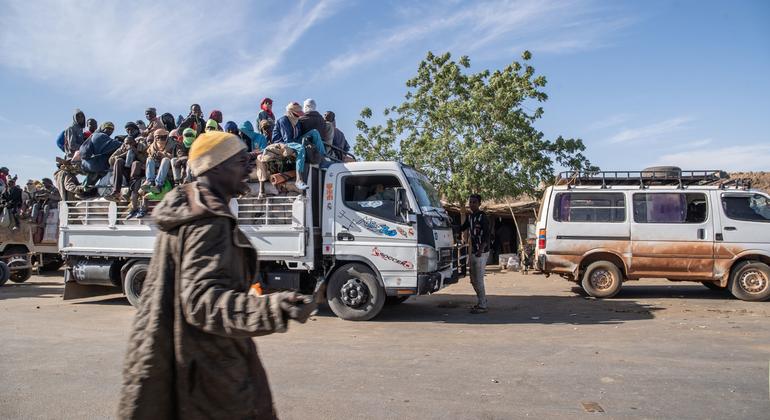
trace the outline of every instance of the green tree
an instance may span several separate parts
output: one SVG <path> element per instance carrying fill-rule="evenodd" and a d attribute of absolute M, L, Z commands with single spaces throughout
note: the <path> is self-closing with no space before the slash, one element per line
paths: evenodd
<path fill-rule="evenodd" d="M 486 199 L 498 199 L 526 194 L 534 196 L 541 181 L 552 182 L 556 165 L 568 169 L 591 169 L 590 163 L 583 153 L 585 146 L 580 139 L 558 137 L 550 141 L 532 125 L 544 114 L 541 105 L 548 97 L 541 89 L 547 84 L 544 76 L 535 74 L 535 69 L 527 64 L 532 55 L 526 50 L 522 56 L 523 64 L 515 61 L 501 70 L 470 73 L 470 59 L 464 55 L 458 62 L 451 60 L 451 54 L 435 55 L 429 52 L 418 68 L 417 75 L 405 83 L 408 89 L 402 104 L 384 109 L 385 120 L 383 124 L 371 125 L 366 122 L 373 116 L 370 108 L 364 108 L 356 125 L 360 132 L 356 137 L 355 153 L 365 160 L 399 160 L 413 166 L 428 176 L 448 203 L 462 205 L 470 193 L 478 192 Z"/>

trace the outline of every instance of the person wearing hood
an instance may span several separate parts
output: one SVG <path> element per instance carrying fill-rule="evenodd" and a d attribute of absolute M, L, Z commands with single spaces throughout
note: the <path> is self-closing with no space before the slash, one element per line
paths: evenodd
<path fill-rule="evenodd" d="M 240 128 L 241 138 L 247 143 L 247 147 L 250 152 L 259 152 L 263 151 L 267 147 L 268 141 L 266 137 L 261 133 L 255 132 L 252 123 L 249 121 L 244 121 Z"/>
<path fill-rule="evenodd" d="M 236 135 L 236 136 L 239 135 L 239 131 L 238 127 L 236 123 L 232 121 L 226 121 L 224 131 L 228 133 Z"/>
<path fill-rule="evenodd" d="M 192 104 L 190 108 L 190 112 L 186 118 L 179 124 L 179 128 L 183 133 L 186 128 L 191 128 L 196 131 L 196 136 L 201 134 L 205 131 L 206 121 L 202 117 L 203 113 L 199 104 Z"/>
<path fill-rule="evenodd" d="M 299 129 L 298 124 L 299 118 L 303 115 L 302 108 L 298 102 L 290 102 L 286 107 L 286 114 L 278 119 L 273 130 L 272 139 L 272 143 L 286 143 L 297 142 L 299 138 Z"/>
<path fill-rule="evenodd" d="M 223 131 L 222 124 L 223 120 L 223 116 L 222 111 L 214 109 L 210 114 L 209 118 L 210 120 L 214 120 L 217 124 L 217 131 Z"/>
<path fill-rule="evenodd" d="M 331 111 L 327 111 L 324 115 L 325 120 L 332 125 L 333 129 L 332 143 L 333 147 L 332 153 L 340 160 L 344 160 L 346 155 L 350 151 L 350 147 L 345 137 L 344 133 L 336 127 L 336 118 L 335 113 Z"/>
<path fill-rule="evenodd" d="M 114 130 L 114 124 L 108 121 L 103 123 L 97 132 L 84 142 L 79 151 L 81 159 L 81 168 L 85 172 L 87 177 L 85 182 L 86 188 L 95 186 L 98 181 L 110 170 L 109 159 L 116 150 L 121 147 L 121 142 L 111 138 Z"/>
<path fill-rule="evenodd" d="M 197 136 L 196 131 L 190 127 L 183 130 L 181 143 L 177 145 L 175 158 L 172 161 L 173 174 L 176 185 L 192 182 L 192 175 L 189 164 L 187 164 L 189 156 L 189 151 Z"/>
<path fill-rule="evenodd" d="M 213 119 L 210 119 L 206 121 L 205 132 L 208 132 L 221 131 L 217 129 L 219 127 L 217 122 Z"/>
<path fill-rule="evenodd" d="M 85 114 L 80 109 L 76 109 L 73 118 L 73 123 L 70 127 L 66 129 L 64 134 L 65 148 L 66 153 L 65 158 L 75 160 L 80 149 L 85 140 L 84 135 L 84 129 L 86 126 L 86 121 Z"/>
<path fill-rule="evenodd" d="M 266 373 L 258 355 L 253 337 L 286 331 L 291 319 L 304 324 L 316 307 L 312 300 L 293 291 L 263 295 L 250 294 L 251 285 L 257 281 L 257 253 L 239 227 L 227 203 L 245 187 L 244 182 L 253 165 L 241 141 L 230 133 L 214 132 L 201 135 L 192 145 L 188 162 L 198 180 L 169 191 L 152 212 L 159 231 L 143 288 L 142 304 L 133 320 L 123 371 L 123 380 L 117 415 L 123 419 L 277 418 Z"/>
<path fill-rule="evenodd" d="M 147 152 L 148 157 L 145 170 L 146 176 L 146 180 L 142 185 L 142 189 L 158 194 L 163 186 L 171 168 L 171 159 L 175 157 L 176 153 L 176 142 L 169 138 L 169 133 L 164 129 L 155 130 L 155 138 L 152 144 L 148 147 Z"/>

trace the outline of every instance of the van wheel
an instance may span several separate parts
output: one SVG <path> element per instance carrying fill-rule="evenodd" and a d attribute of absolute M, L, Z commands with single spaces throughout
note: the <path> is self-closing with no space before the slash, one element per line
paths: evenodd
<path fill-rule="evenodd" d="M 342 266 L 332 274 L 326 292 L 327 302 L 334 313 L 339 317 L 346 320 L 359 321 L 370 320 L 379 314 L 385 303 L 386 297 L 384 288 L 380 286 L 373 272 L 365 265 L 358 263 L 350 263 Z"/>
<path fill-rule="evenodd" d="M 129 268 L 123 281 L 123 291 L 131 305 L 138 309 L 141 305 L 141 295 L 148 268 L 148 264 L 141 262 L 137 262 Z"/>
<path fill-rule="evenodd" d="M 622 283 L 622 274 L 619 268 L 613 263 L 606 261 L 596 261 L 587 267 L 583 276 L 581 285 L 588 295 L 598 298 L 606 298 L 615 296 L 620 291 Z"/>
<path fill-rule="evenodd" d="M 10 275 L 10 271 L 6 263 L 2 261 L 0 261 L 0 286 L 3 286 L 8 280 Z"/>
<path fill-rule="evenodd" d="M 739 264 L 733 269 L 728 285 L 731 292 L 736 298 L 746 301 L 762 301 L 767 300 L 770 296 L 770 268 L 768 265 L 758 261 L 746 261 Z"/>
<path fill-rule="evenodd" d="M 720 283 L 709 281 L 705 281 L 701 282 L 704 286 L 714 291 L 718 291 L 720 292 L 724 291 L 728 288 L 727 287 L 723 287 L 718 284 Z"/>

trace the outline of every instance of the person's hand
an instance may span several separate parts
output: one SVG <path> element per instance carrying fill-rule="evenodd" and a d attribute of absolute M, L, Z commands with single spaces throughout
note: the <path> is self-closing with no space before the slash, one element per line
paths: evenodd
<path fill-rule="evenodd" d="M 279 305 L 281 309 L 286 315 L 289 318 L 301 323 L 305 323 L 317 307 L 317 305 L 310 296 L 303 295 L 296 292 L 280 292 L 276 294 L 278 299 L 280 299 Z"/>

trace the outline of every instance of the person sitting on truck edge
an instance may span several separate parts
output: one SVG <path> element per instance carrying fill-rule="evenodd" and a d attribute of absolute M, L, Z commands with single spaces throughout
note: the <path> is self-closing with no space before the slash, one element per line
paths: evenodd
<path fill-rule="evenodd" d="M 332 139 L 333 133 L 327 130 L 327 123 L 323 116 L 317 111 L 317 106 L 314 99 L 308 98 L 303 102 L 303 115 L 298 119 L 300 137 L 304 136 L 314 129 L 318 131 L 324 143 L 328 144 L 332 144 Z"/>
<path fill-rule="evenodd" d="M 237 124 L 233 121 L 227 121 L 224 127 L 224 131 L 234 135 L 239 136 L 239 130 Z"/>
<path fill-rule="evenodd" d="M 298 120 L 303 115 L 302 108 L 298 102 L 290 102 L 286 107 L 286 114 L 278 119 L 273 130 L 272 139 L 272 143 L 289 143 L 298 141 L 299 133 Z"/>
<path fill-rule="evenodd" d="M 121 192 L 123 185 L 130 183 L 130 173 L 133 163 L 137 158 L 138 148 L 143 147 L 143 143 L 139 143 L 137 140 L 140 132 L 138 126 L 133 122 L 126 122 L 125 129 L 127 134 L 124 139 L 121 146 L 110 156 L 109 161 L 112 171 L 112 178 L 111 183 L 113 187 L 113 192 L 109 195 L 105 196 L 105 199 L 121 202 L 125 200 Z"/>
<path fill-rule="evenodd" d="M 197 135 L 195 130 L 191 128 L 187 128 L 183 130 L 182 140 L 181 143 L 177 144 L 176 153 L 176 157 L 172 160 L 173 174 L 175 183 L 178 185 L 185 183 L 191 182 L 193 177 L 188 163 L 189 151 Z"/>
<path fill-rule="evenodd" d="M 205 130 L 205 132 L 212 132 L 219 131 L 218 128 L 218 123 L 213 119 L 208 119 L 206 123 Z"/>
<path fill-rule="evenodd" d="M 146 127 L 146 129 L 143 129 L 142 134 L 144 137 L 149 139 L 156 130 L 165 129 L 162 120 L 157 115 L 157 111 L 155 107 L 150 107 L 145 110 L 145 117 L 149 123 Z"/>
<path fill-rule="evenodd" d="M 86 122 L 86 131 L 84 131 L 84 140 L 87 140 L 90 136 L 96 132 L 98 127 L 98 123 L 96 119 L 92 118 L 88 118 Z"/>
<path fill-rule="evenodd" d="M 485 270 L 486 263 L 489 255 L 490 241 L 490 226 L 486 213 L 480 210 L 481 198 L 480 194 L 471 194 L 468 201 L 468 206 L 472 212 L 461 226 L 460 231 L 469 229 L 471 242 L 470 263 L 470 281 L 477 295 L 478 304 L 471 308 L 471 313 L 476 314 L 485 313 L 488 311 L 484 280 Z"/>
<path fill-rule="evenodd" d="M 175 155 L 176 143 L 168 138 L 169 132 L 162 128 L 155 131 L 155 139 L 151 145 L 147 148 L 147 160 L 145 170 L 146 179 L 141 188 L 155 193 L 159 193 L 171 168 L 171 160 Z"/>
<path fill-rule="evenodd" d="M 266 148 L 268 143 L 267 138 L 263 134 L 255 132 L 252 123 L 249 121 L 244 121 L 239 130 L 240 136 L 246 145 L 249 152 L 261 152 Z"/>
<path fill-rule="evenodd" d="M 262 295 L 250 293 L 250 287 L 257 279 L 257 253 L 239 227 L 227 204 L 242 188 L 252 164 L 243 144 L 236 136 L 221 131 L 201 135 L 192 145 L 188 162 L 198 180 L 170 191 L 152 212 L 159 231 L 142 290 L 142 303 L 133 321 L 123 371 L 123 380 L 117 415 L 120 419 L 163 418 L 277 418 L 265 370 L 260 361 L 253 337 L 286 331 L 290 319 L 305 323 L 316 306 L 312 300 L 295 292 L 284 292 Z"/>
<path fill-rule="evenodd" d="M 0 199 L 4 203 L 4 207 L 8 210 L 11 216 L 11 230 L 17 230 L 19 226 L 19 213 L 23 204 L 22 189 L 16 185 L 16 178 L 15 176 L 7 180 L 7 186 Z"/>
<path fill-rule="evenodd" d="M 209 120 L 213 120 L 217 123 L 216 130 L 219 131 L 223 131 L 223 127 L 222 124 L 223 120 L 223 116 L 222 111 L 215 109 L 213 110 L 212 110 L 209 116 Z"/>
<path fill-rule="evenodd" d="M 8 183 L 8 179 L 9 169 L 6 167 L 0 167 L 0 195 L 2 195 L 6 190 Z"/>
<path fill-rule="evenodd" d="M 271 98 L 266 97 L 261 100 L 260 107 L 261 110 L 258 114 L 257 118 L 257 122 L 258 128 L 262 121 L 267 121 L 271 127 L 275 125 L 275 116 L 272 109 L 273 102 Z"/>
<path fill-rule="evenodd" d="M 84 141 L 84 129 L 86 126 L 86 121 L 85 114 L 80 109 L 76 109 L 73 118 L 73 124 L 65 130 L 64 138 L 65 146 L 65 158 L 71 160 L 76 159 L 80 148 Z"/>
<path fill-rule="evenodd" d="M 114 129 L 114 123 L 107 121 L 102 124 L 99 130 L 87 139 L 82 145 L 80 149 L 81 165 L 82 170 L 86 173 L 85 189 L 95 188 L 100 179 L 106 175 L 110 168 L 109 161 L 110 156 L 121 146 L 121 142 L 110 137 L 113 133 Z"/>

